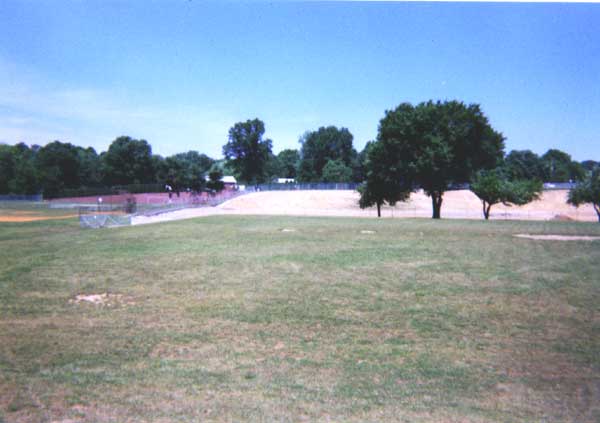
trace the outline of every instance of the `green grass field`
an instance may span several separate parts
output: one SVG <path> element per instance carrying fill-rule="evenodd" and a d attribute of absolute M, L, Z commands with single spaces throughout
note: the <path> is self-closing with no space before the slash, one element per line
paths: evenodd
<path fill-rule="evenodd" d="M 449 421 L 600 422 L 600 242 L 537 241 L 513 238 L 515 233 L 600 235 L 598 223 L 492 222 L 454 220 L 237 217 L 212 217 L 156 225 L 98 230 L 81 230 L 76 219 L 0 224 L 0 422 L 83 421 L 87 422 L 254 421 Z M 109 293 L 103 305 L 72 301 L 77 295 Z"/>

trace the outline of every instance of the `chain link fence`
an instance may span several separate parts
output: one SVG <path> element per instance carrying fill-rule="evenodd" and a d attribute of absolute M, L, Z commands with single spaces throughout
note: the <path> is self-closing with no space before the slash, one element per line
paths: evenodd
<path fill-rule="evenodd" d="M 79 216 L 80 226 L 84 228 L 95 228 L 125 226 L 130 225 L 133 217 L 138 216 L 153 216 L 187 208 L 206 207 L 214 207 L 228 200 L 247 193 L 246 191 L 240 191 L 226 189 L 220 192 L 188 192 L 170 195 L 163 193 L 153 193 L 135 194 L 131 193 L 101 197 L 73 198 L 66 202 L 55 203 L 53 207 L 62 207 L 73 208 L 77 207 Z"/>
<path fill-rule="evenodd" d="M 252 191 L 277 191 L 300 190 L 356 190 L 360 184 L 355 182 L 349 183 L 330 183 L 321 182 L 317 183 L 283 183 L 261 184 L 254 186 L 247 186 L 245 190 Z"/>

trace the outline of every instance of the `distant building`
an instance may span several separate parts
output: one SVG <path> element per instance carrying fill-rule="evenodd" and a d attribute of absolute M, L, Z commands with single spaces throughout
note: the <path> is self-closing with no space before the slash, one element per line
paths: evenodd
<path fill-rule="evenodd" d="M 224 176 L 220 179 L 224 184 L 224 189 L 229 190 L 233 190 L 238 189 L 237 182 L 236 178 L 233 176 Z M 207 181 L 209 180 L 208 176 L 205 176 L 205 180 Z"/>
<path fill-rule="evenodd" d="M 233 176 L 223 176 L 221 180 L 225 185 L 237 185 L 237 181 L 235 177 Z"/>
<path fill-rule="evenodd" d="M 276 181 L 276 183 L 281 184 L 291 183 L 295 183 L 295 179 L 293 178 L 277 178 Z"/>

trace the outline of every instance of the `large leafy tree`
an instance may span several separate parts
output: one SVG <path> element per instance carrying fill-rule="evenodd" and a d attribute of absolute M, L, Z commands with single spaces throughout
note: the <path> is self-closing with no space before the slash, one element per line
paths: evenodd
<path fill-rule="evenodd" d="M 36 162 L 36 158 L 40 148 L 37 144 L 30 147 L 21 142 L 13 147 L 14 161 L 14 173 L 12 181 L 9 184 L 9 191 L 13 193 L 22 194 L 35 194 L 41 192 L 41 175 Z"/>
<path fill-rule="evenodd" d="M 397 161 L 400 153 L 398 143 L 373 142 L 366 145 L 365 150 L 365 157 L 366 180 L 359 188 L 360 197 L 359 204 L 360 208 L 367 208 L 376 205 L 378 217 L 381 217 L 381 206 L 386 202 L 391 206 L 395 205 L 397 201 L 404 201 L 409 198 L 412 188 L 397 164 Z"/>
<path fill-rule="evenodd" d="M 223 154 L 235 171 L 236 175 L 240 180 L 251 184 L 264 182 L 266 178 L 267 166 L 272 150 L 272 140 L 263 138 L 265 131 L 264 123 L 258 119 L 254 119 L 236 123 L 229 131 L 229 142 L 223 146 Z"/>
<path fill-rule="evenodd" d="M 484 170 L 478 172 L 470 185 L 470 189 L 481 199 L 483 207 L 483 213 L 485 220 L 489 219 L 491 207 L 496 204 L 501 203 L 508 206 L 515 205 L 524 205 L 538 198 L 543 189 L 543 185 L 541 181 L 536 179 L 528 180 L 509 180 L 500 169 L 496 169 L 488 171 Z"/>
<path fill-rule="evenodd" d="M 151 183 L 155 181 L 155 176 L 156 172 L 152 155 L 152 150 L 150 144 L 145 140 L 140 140 L 134 139 L 128 136 L 121 136 L 114 140 L 110 145 L 106 153 L 102 155 L 104 170 L 104 180 L 107 185 L 121 185 Z"/>
<path fill-rule="evenodd" d="M 352 180 L 358 182 L 364 182 L 366 178 L 367 172 L 365 165 L 366 165 L 367 156 L 368 148 L 375 141 L 368 141 L 362 151 L 359 152 L 353 162 L 352 169 L 353 173 Z"/>
<path fill-rule="evenodd" d="M 322 178 L 323 182 L 339 182 L 346 183 L 352 181 L 352 169 L 340 160 L 329 160 L 323 169 L 323 174 Z"/>
<path fill-rule="evenodd" d="M 595 168 L 589 176 L 584 181 L 580 182 L 577 186 L 570 190 L 567 202 L 577 207 L 587 203 L 591 204 L 596 212 L 600 222 L 600 168 Z"/>
<path fill-rule="evenodd" d="M 101 163 L 100 158 L 94 148 L 90 147 L 87 148 L 77 147 L 78 159 L 80 164 L 79 169 L 79 178 L 81 186 L 94 187 L 101 185 L 102 178 L 101 169 Z"/>
<path fill-rule="evenodd" d="M 204 177 L 208 172 L 215 162 L 214 160 L 204 154 L 201 154 L 196 151 L 190 151 L 183 153 L 179 153 L 162 160 L 157 178 L 162 183 L 167 183 L 177 190 L 189 188 L 197 191 L 203 187 L 205 181 Z"/>
<path fill-rule="evenodd" d="M 530 150 L 512 150 L 507 155 L 504 162 L 504 167 L 506 172 L 506 176 L 512 179 L 520 180 L 525 179 L 535 179 L 544 180 L 545 178 L 544 164 L 540 157 Z"/>
<path fill-rule="evenodd" d="M 278 156 L 270 152 L 267 162 L 265 166 L 265 181 L 271 182 L 275 179 L 281 176 L 283 172 L 283 168 Z"/>
<path fill-rule="evenodd" d="M 0 194 L 8 194 L 10 191 L 10 184 L 14 177 L 15 171 L 15 160 L 13 151 L 13 147 L 8 145 L 0 144 Z"/>
<path fill-rule="evenodd" d="M 322 181 L 323 175 L 323 169 L 330 160 L 338 160 L 351 169 L 357 154 L 352 144 L 353 140 L 353 136 L 347 128 L 338 128 L 334 126 L 327 127 L 321 127 L 316 131 L 308 132 L 303 135 L 300 140 L 301 145 L 300 160 L 298 174 L 298 179 L 303 182 L 318 182 Z"/>
<path fill-rule="evenodd" d="M 281 173 L 280 177 L 287 178 L 296 178 L 298 168 L 300 160 L 300 155 L 297 149 L 285 149 L 280 152 L 277 156 L 280 165 Z"/>
<path fill-rule="evenodd" d="M 478 170 L 495 168 L 503 158 L 504 139 L 501 133 L 495 131 L 477 104 L 466 105 L 457 101 L 434 102 L 428 101 L 414 106 L 405 102 L 393 110 L 387 111 L 379 126 L 377 143 L 382 143 L 389 154 L 393 154 L 389 170 L 384 169 L 380 179 L 389 180 L 393 176 L 402 179 L 404 185 L 421 187 L 432 200 L 433 218 L 440 218 L 444 192 L 453 185 L 469 182 Z"/>
<path fill-rule="evenodd" d="M 81 177 L 80 173 L 81 165 L 79 155 L 79 148 L 69 143 L 63 143 L 59 141 L 54 141 L 39 149 L 36 155 L 36 165 L 44 195 L 47 197 L 54 197 L 60 195 L 64 189 L 72 189 L 81 187 Z"/>
<path fill-rule="evenodd" d="M 560 182 L 577 181 L 582 180 L 585 176 L 585 170 L 582 165 L 577 162 L 572 161 L 571 156 L 563 151 L 556 149 L 549 149 L 541 158 L 542 163 L 544 170 L 544 180 L 550 182 Z"/>
<path fill-rule="evenodd" d="M 36 145 L 30 147 L 21 142 L 13 146 L 0 144 L 0 194 L 36 194 L 41 191 L 40 182 L 40 174 L 36 157 L 40 147 Z"/>
<path fill-rule="evenodd" d="M 586 160 L 581 162 L 581 166 L 583 167 L 586 172 L 590 173 L 596 168 L 600 167 L 600 162 L 599 162 L 592 160 Z"/>

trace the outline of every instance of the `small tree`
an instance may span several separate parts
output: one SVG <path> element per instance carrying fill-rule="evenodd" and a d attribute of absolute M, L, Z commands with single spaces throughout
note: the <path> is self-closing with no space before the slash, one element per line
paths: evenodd
<path fill-rule="evenodd" d="M 366 153 L 366 162 L 365 167 L 367 170 L 366 181 L 360 186 L 358 190 L 360 194 L 359 204 L 360 208 L 367 208 L 376 205 L 377 209 L 378 217 L 381 217 L 381 206 L 386 202 L 392 206 L 399 201 L 404 201 L 409 198 L 411 191 L 410 187 L 403 183 L 404 179 L 397 173 L 393 171 L 397 169 L 394 165 L 394 154 L 387 149 L 394 146 L 378 142 L 369 144 Z"/>
<path fill-rule="evenodd" d="M 538 180 L 519 180 L 511 181 L 504 177 L 498 169 L 488 171 L 479 171 L 470 186 L 471 191 L 475 193 L 482 201 L 484 218 L 488 221 L 491 208 L 494 204 L 502 203 L 507 206 L 516 205 L 524 205 L 538 198 L 543 188 L 542 182 Z"/>
<path fill-rule="evenodd" d="M 591 203 L 597 215 L 600 223 L 600 169 L 596 168 L 589 177 L 572 189 L 570 190 L 567 202 L 577 207 L 578 207 L 582 204 Z"/>

